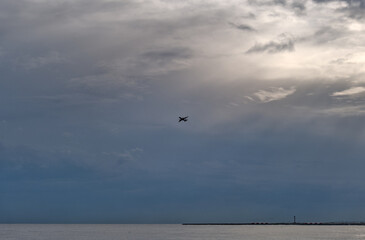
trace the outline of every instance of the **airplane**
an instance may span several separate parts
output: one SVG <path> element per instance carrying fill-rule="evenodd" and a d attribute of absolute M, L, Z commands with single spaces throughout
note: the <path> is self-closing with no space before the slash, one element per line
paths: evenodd
<path fill-rule="evenodd" d="M 184 121 L 184 122 L 188 121 L 188 116 L 184 117 L 179 117 L 179 121 L 178 122 Z"/>

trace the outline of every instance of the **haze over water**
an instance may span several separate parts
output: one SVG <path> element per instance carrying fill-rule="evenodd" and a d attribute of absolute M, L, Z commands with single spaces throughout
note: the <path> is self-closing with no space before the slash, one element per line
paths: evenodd
<path fill-rule="evenodd" d="M 3 240 L 101 240 L 197 240 L 265 240 L 318 240 L 365 239 L 365 227 L 361 226 L 194 226 L 172 225 L 96 225 L 81 225 L 77 224 L 69 225 L 51 225 L 53 224 L 42 225 L 34 224 L 30 225 L 17 224 L 13 225 L 0 225 L 0 239 Z"/>

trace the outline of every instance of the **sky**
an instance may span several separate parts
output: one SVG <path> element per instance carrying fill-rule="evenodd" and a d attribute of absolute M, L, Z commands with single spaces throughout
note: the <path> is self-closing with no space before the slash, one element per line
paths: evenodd
<path fill-rule="evenodd" d="M 357 0 L 81 0 L 0 0 L 0 223 L 171 223 L 194 222 L 261 222 L 292 221 L 295 214 L 298 221 L 365 221 L 365 160 L 365 23 L 365 0 Z M 189 122 L 178 122 L 178 116 L 189 116 Z"/>

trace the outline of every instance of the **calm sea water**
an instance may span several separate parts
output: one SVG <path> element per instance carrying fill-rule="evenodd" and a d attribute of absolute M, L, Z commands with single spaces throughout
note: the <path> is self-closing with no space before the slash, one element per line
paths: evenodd
<path fill-rule="evenodd" d="M 264 240 L 268 239 L 275 240 L 307 240 L 311 239 L 332 240 L 365 239 L 365 226 L 194 226 L 172 225 L 103 225 L 73 224 L 69 225 L 15 224 L 14 225 L 0 224 L 0 239 L 3 240 L 174 240 L 225 240 Z"/>

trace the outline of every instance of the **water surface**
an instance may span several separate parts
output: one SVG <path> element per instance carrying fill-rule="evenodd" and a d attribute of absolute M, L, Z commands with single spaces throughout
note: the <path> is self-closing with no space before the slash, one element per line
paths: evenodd
<path fill-rule="evenodd" d="M 308 240 L 310 239 L 331 240 L 365 239 L 365 226 L 194 226 L 172 225 L 120 225 L 108 224 L 104 225 L 100 224 L 72 224 L 68 225 L 56 224 L 0 224 L 0 239 L 3 240 L 170 240 L 174 239 L 179 240 L 221 240 L 225 239 L 234 240 Z"/>

